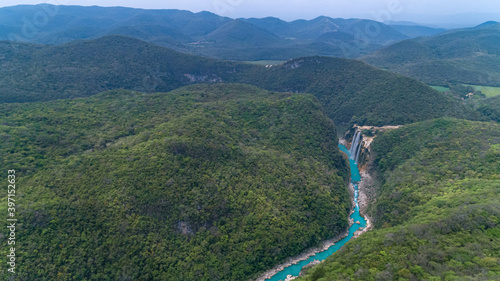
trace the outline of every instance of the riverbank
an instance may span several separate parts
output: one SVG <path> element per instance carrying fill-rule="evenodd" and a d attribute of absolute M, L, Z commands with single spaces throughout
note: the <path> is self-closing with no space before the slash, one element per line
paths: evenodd
<path fill-rule="evenodd" d="M 374 197 L 374 180 L 370 174 L 366 171 L 361 170 L 360 173 L 362 179 L 359 183 L 358 185 L 359 193 L 358 203 L 360 207 L 360 212 L 364 215 L 362 216 L 366 216 L 367 210 L 370 203 L 374 203 L 370 201 L 372 201 Z"/>
<path fill-rule="evenodd" d="M 354 233 L 354 238 L 358 237 L 362 234 L 372 229 L 373 227 L 372 219 L 367 213 L 368 206 L 372 199 L 372 189 L 374 181 L 371 175 L 365 171 L 360 172 L 361 180 L 358 184 L 358 203 L 360 210 L 360 215 L 363 216 L 366 221 L 367 226 L 363 229 L 360 229 Z"/>
<path fill-rule="evenodd" d="M 349 229 L 354 223 L 352 219 L 349 219 L 349 226 L 344 233 L 340 234 L 333 238 L 328 240 L 324 241 L 322 246 L 316 247 L 308 250 L 304 253 L 298 256 L 292 257 L 286 262 L 277 266 L 272 269 L 265 272 L 258 278 L 254 281 L 264 281 L 267 279 L 269 279 L 286 268 L 290 266 L 295 265 L 302 261 L 306 260 L 315 255 L 322 252 L 327 250 L 331 247 L 335 245 L 335 243 L 339 241 L 348 236 L 349 232 Z M 297 276 L 293 276 L 285 280 L 292 280 L 299 277 Z M 354 211 L 350 212 L 349 217 L 351 216 Z"/>

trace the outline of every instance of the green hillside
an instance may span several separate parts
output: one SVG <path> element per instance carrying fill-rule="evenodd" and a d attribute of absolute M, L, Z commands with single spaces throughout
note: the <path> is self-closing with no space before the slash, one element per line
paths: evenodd
<path fill-rule="evenodd" d="M 500 86 L 500 44 L 500 24 L 495 22 L 489 22 L 474 28 L 453 30 L 429 37 L 406 40 L 377 51 L 371 55 L 362 58 L 362 60 L 378 67 L 385 68 L 398 73 L 415 78 L 428 84 L 445 86 L 456 83 L 491 86 Z"/>
<path fill-rule="evenodd" d="M 0 104 L 1 167 L 16 170 L 19 226 L 15 232 L 19 238 L 17 280 L 245 280 L 324 240 L 343 232 L 347 226 L 347 217 L 351 204 L 346 186 L 349 174 L 346 160 L 338 149 L 335 126 L 322 113 L 316 100 L 309 95 L 271 93 L 251 86 L 233 85 L 196 85 L 166 93 L 150 94 L 121 90 L 107 92 L 88 98 L 25 104 Z M 6 194 L 1 196 L 0 212 L 7 213 Z M 0 233 L 5 238 L 9 229 L 4 228 Z M 2 247 L 0 252 L 4 257 L 8 248 Z M 2 271 L 2 280 L 7 280 L 7 272 Z"/>
<path fill-rule="evenodd" d="M 439 92 L 415 80 L 371 67 L 361 62 L 353 60 L 321 57 L 297 58 L 281 65 L 267 69 L 264 75 L 257 75 L 243 76 L 242 81 L 246 83 L 258 85 L 269 90 L 313 93 L 320 101 L 326 114 L 333 120 L 338 127 L 345 128 L 352 123 L 373 125 L 404 124 L 445 116 L 478 119 L 479 115 L 450 96 Z M 248 79 L 247 77 L 255 77 L 256 81 Z"/>
<path fill-rule="evenodd" d="M 86 40 L 60 45 L 50 46 L 27 45 L 4 41 L 0 43 L 0 51 L 10 55 L 0 58 L 0 62 L 6 65 L 3 69 L 4 73 L 0 79 L 0 96 L 3 102 L 27 102 L 91 96 L 106 90 L 117 89 L 127 89 L 146 92 L 163 91 L 168 91 L 197 82 L 203 83 L 224 81 L 233 76 L 232 72 L 241 71 L 252 66 L 245 64 L 240 64 L 215 60 L 181 53 L 133 38 L 122 36 L 108 36 L 95 40 Z"/>
<path fill-rule="evenodd" d="M 3 73 L 0 77 L 0 97 L 2 102 L 21 102 L 42 101 L 90 96 L 106 90 L 123 89 L 147 92 L 167 92 L 182 86 L 197 83 L 218 83 L 223 82 L 251 84 L 272 91 L 287 92 L 312 93 L 319 99 L 327 115 L 334 120 L 337 125 L 343 128 L 352 123 L 376 125 L 403 124 L 444 116 L 478 119 L 479 115 L 450 96 L 436 91 L 417 81 L 374 68 L 359 61 L 321 57 L 299 58 L 278 66 L 269 67 L 209 59 L 180 53 L 132 38 L 121 36 L 108 36 L 94 40 L 87 40 L 54 46 L 44 46 L 4 42 L 0 44 L 0 48 L 4 54 L 0 61 L 4 66 Z"/>
<path fill-rule="evenodd" d="M 439 119 L 405 126 L 401 129 L 387 132 L 376 138 L 373 147 L 375 157 L 374 168 L 380 179 L 380 187 L 373 208 L 375 229 L 350 242 L 323 264 L 309 271 L 307 277 L 298 280 L 487 280 L 498 280 L 500 276 L 500 165 L 500 125 L 496 123 L 485 123 L 451 119 Z"/>
<path fill-rule="evenodd" d="M 477 101 L 477 110 L 492 120 L 497 121 L 495 122 L 500 122 L 500 96 L 496 96 L 494 97 L 493 97 Z"/>

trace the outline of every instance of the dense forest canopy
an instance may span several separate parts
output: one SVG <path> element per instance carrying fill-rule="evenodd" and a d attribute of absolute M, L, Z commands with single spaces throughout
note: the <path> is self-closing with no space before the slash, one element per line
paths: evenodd
<path fill-rule="evenodd" d="M 349 174 L 346 160 L 337 147 L 336 130 L 331 120 L 324 116 L 313 96 L 272 93 L 251 86 L 227 85 L 195 85 L 168 93 L 150 94 L 121 90 L 107 92 L 88 98 L 21 104 L 0 104 L 1 166 L 16 170 L 18 181 L 17 198 L 21 201 L 17 216 L 22 217 L 17 233 L 23 243 L 17 250 L 19 260 L 17 280 L 243 280 L 344 231 L 351 204 L 346 185 Z M 6 213 L 6 197 L 1 197 L 0 212 Z M 1 251 L 4 257 L 8 249 L 2 246 Z M 7 272 L 1 272 L 2 279 L 7 279 Z M 0 234 L 8 235 L 6 228 Z"/>
<path fill-rule="evenodd" d="M 440 93 L 415 80 L 377 69 L 355 60 L 321 57 L 311 57 L 294 59 L 280 65 L 269 67 L 209 59 L 180 53 L 132 38 L 120 36 L 109 36 L 93 40 L 81 41 L 55 46 L 44 46 L 7 42 L 0 43 L 0 50 L 6 54 L 0 61 L 3 66 L 3 74 L 0 78 L 0 97 L 5 102 L 28 102 L 91 96 L 106 90 L 125 89 L 147 92 L 164 92 L 195 83 L 214 83 L 229 82 L 250 84 L 272 91 L 287 92 L 312 93 L 319 99 L 325 112 L 342 130 L 350 124 L 385 125 L 391 124 L 400 125 L 445 116 L 477 120 L 485 117 L 446 93 Z"/>
<path fill-rule="evenodd" d="M 489 280 L 497 280 L 500 276 L 500 227 L 498 218 L 500 214 L 500 126 L 496 123 L 473 122 L 453 119 L 438 119 L 405 126 L 400 129 L 384 133 L 375 139 L 373 146 L 375 156 L 374 165 L 380 180 L 377 198 L 372 211 L 375 221 L 375 229 L 350 242 L 323 264 L 309 271 L 308 276 L 299 280 Z"/>

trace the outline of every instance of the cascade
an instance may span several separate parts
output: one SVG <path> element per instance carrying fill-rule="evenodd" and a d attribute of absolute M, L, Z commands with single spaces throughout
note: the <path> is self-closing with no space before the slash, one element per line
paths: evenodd
<path fill-rule="evenodd" d="M 362 143 L 361 139 L 362 135 L 360 131 L 356 131 L 356 132 L 353 137 L 350 150 L 349 149 L 350 155 L 350 159 L 355 160 L 356 164 L 358 161 L 359 155 L 362 149 Z"/>
<path fill-rule="evenodd" d="M 358 147 L 355 158 L 354 159 L 356 163 L 359 163 L 359 156 L 362 149 L 362 141 L 361 141 L 358 146 Z"/>
<path fill-rule="evenodd" d="M 351 159 L 355 159 L 356 153 L 359 143 L 361 137 L 361 133 L 358 131 L 356 131 L 354 135 L 352 140 L 351 145 L 349 152 L 350 152 L 350 157 Z"/>

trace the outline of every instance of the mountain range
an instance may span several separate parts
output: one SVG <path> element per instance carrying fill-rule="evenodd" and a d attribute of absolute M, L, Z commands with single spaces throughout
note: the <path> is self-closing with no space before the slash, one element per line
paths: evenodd
<path fill-rule="evenodd" d="M 476 27 L 450 30 L 434 36 L 405 40 L 384 48 L 362 58 L 362 60 L 378 67 L 383 68 L 408 76 L 416 78 L 428 84 L 445 86 L 456 83 L 479 85 L 500 86 L 500 22 L 486 22 Z"/>
<path fill-rule="evenodd" d="M 248 19 L 234 19 L 223 17 L 207 12 L 194 13 L 180 10 L 150 10 L 116 7 L 111 8 L 70 6 L 24 5 L 0 8 L 0 39 L 46 44 L 60 44 L 79 39 L 90 39 L 110 35 L 123 35 L 133 37 L 183 52 L 224 59 L 241 60 L 286 60 L 296 57 L 316 55 L 324 55 L 342 57 L 355 57 L 368 54 L 389 44 L 413 37 L 427 35 L 431 32 L 441 30 L 422 27 L 414 27 L 410 30 L 399 27 L 393 27 L 376 21 L 359 19 L 338 19 L 322 16 L 312 20 L 299 20 L 288 22 L 276 18 Z"/>

